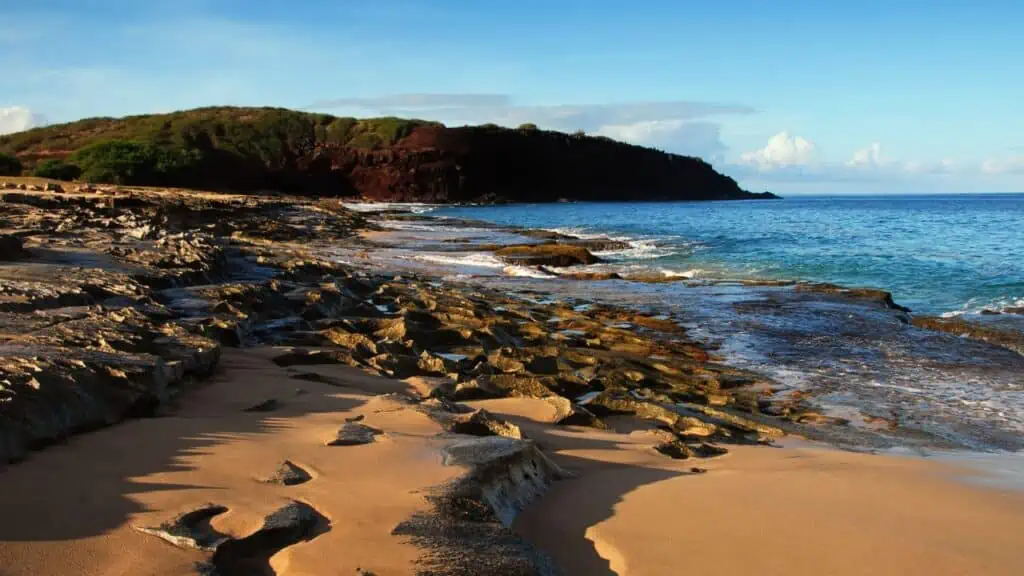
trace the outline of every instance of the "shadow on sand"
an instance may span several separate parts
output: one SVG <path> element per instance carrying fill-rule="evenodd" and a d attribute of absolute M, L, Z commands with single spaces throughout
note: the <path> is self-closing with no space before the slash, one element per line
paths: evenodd
<path fill-rule="evenodd" d="M 314 413 L 346 412 L 357 408 L 375 394 L 407 391 L 405 383 L 370 376 L 351 368 L 336 366 L 280 368 L 268 361 L 277 352 L 270 350 L 226 350 L 215 377 L 183 395 L 178 407 L 172 407 L 165 416 L 131 421 L 79 436 L 30 455 L 25 461 L 0 470 L 0 541 L 16 542 L 37 541 L 57 542 L 100 536 L 124 524 L 132 515 L 148 511 L 133 496 L 155 491 L 216 488 L 197 484 L 172 484 L 149 481 L 145 478 L 157 473 L 194 471 L 188 457 L 209 451 L 215 446 L 242 438 L 272 434 L 288 427 L 288 419 Z M 311 367 L 338 375 L 332 381 L 346 382 L 346 387 L 294 378 Z M 278 400 L 279 407 L 270 412 L 248 412 L 244 409 L 273 398 Z"/>
<path fill-rule="evenodd" d="M 167 416 L 133 421 L 72 438 L 67 442 L 30 455 L 29 459 L 0 472 L 0 542 L 62 542 L 98 537 L 123 526 L 133 515 L 149 512 L 137 496 L 155 491 L 217 489 L 197 483 L 168 484 L 145 479 L 158 473 L 194 471 L 189 458 L 231 441 L 273 434 L 289 427 L 288 420 L 314 413 L 337 413 L 353 411 L 377 394 L 410 392 L 407 383 L 367 375 L 352 368 L 337 366 L 300 366 L 282 369 L 268 360 L 279 352 L 267 349 L 226 350 L 214 379 L 187 393 Z M 629 441 L 628 429 L 607 433 L 561 428 L 509 415 L 562 466 L 578 475 L 579 479 L 560 482 L 517 521 L 515 529 L 562 566 L 566 574 L 614 575 L 607 553 L 586 537 L 589 528 L 613 516 L 615 507 L 628 494 L 640 487 L 690 473 L 691 462 L 638 458 L 617 463 L 587 456 L 595 452 L 612 453 Z M 273 398 L 280 402 L 271 412 L 248 412 L 244 410 Z M 559 522 L 545 524 L 544 519 L 557 512 Z M 530 514 L 539 507 L 548 515 Z"/>

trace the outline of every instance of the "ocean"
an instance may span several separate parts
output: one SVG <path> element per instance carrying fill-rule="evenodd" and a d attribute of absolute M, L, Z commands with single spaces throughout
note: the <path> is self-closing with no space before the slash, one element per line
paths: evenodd
<path fill-rule="evenodd" d="M 1017 349 L 916 326 L 911 320 L 925 316 L 957 317 L 1016 334 L 1024 331 L 1024 276 L 1024 194 L 1011 195 L 794 197 L 781 200 L 692 203 L 585 203 L 491 206 L 387 206 L 421 214 L 378 222 L 386 230 L 375 237 L 374 265 L 431 274 L 445 281 L 478 284 L 525 297 L 583 307 L 593 303 L 628 307 L 672 319 L 730 365 L 764 374 L 773 395 L 800 395 L 825 414 L 848 422 L 830 442 L 871 449 L 956 450 L 1014 453 L 1014 469 L 1024 469 L 1024 405 L 1024 355 Z M 493 254 L 493 245 L 539 242 L 521 234 L 522 228 L 551 230 L 586 238 L 607 238 L 622 241 L 597 253 L 602 263 L 562 270 L 510 265 Z M 763 280 L 805 281 L 890 290 L 896 303 L 911 309 L 911 314 L 881 304 L 808 291 L 790 282 L 767 282 Z M 572 280 L 561 277 L 567 271 L 616 272 L 628 280 Z M 363 257 L 351 248 L 334 256 L 350 264 Z M 668 282 L 629 281 L 636 276 L 672 280 Z M 379 210 L 386 206 L 356 205 L 361 210 Z"/>
<path fill-rule="evenodd" d="M 847 196 L 798 196 L 776 201 L 732 201 L 728 202 L 523 204 L 507 206 L 445 207 L 432 211 L 430 215 L 476 219 L 503 224 L 560 231 L 579 236 L 605 236 L 628 240 L 634 249 L 601 255 L 619 266 L 653 267 L 668 273 L 700 278 L 777 279 L 835 283 L 844 286 L 873 287 L 892 292 L 896 302 L 924 314 L 947 315 L 1024 307 L 1024 194 L 965 195 Z"/>

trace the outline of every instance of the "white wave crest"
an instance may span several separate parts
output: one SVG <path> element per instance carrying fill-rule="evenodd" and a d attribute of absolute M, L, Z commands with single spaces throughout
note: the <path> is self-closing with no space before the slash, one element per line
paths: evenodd
<path fill-rule="evenodd" d="M 676 246 L 666 246 L 666 241 L 671 240 L 678 244 L 678 237 L 654 237 L 640 238 L 629 236 L 590 232 L 582 228 L 548 228 L 547 231 L 574 237 L 583 240 L 606 240 L 626 243 L 628 248 L 594 251 L 595 255 L 603 258 L 615 260 L 644 260 L 668 257 L 680 253 Z"/>
<path fill-rule="evenodd" d="M 399 203 L 377 202 L 353 202 L 349 203 L 342 203 L 343 207 L 356 212 L 374 212 L 388 210 L 404 211 L 418 214 L 428 212 L 437 208 L 437 205 L 421 203 Z"/>
<path fill-rule="evenodd" d="M 407 232 L 436 232 L 439 226 L 428 223 L 415 223 L 409 222 L 384 220 L 376 223 L 384 229 Z"/>
<path fill-rule="evenodd" d="M 1024 308 L 1024 298 L 1005 297 L 985 300 L 978 298 L 973 298 L 964 304 L 960 309 L 943 313 L 941 316 L 945 318 L 951 318 L 966 315 L 973 315 L 980 314 L 984 312 L 997 312 L 1001 313 L 1013 309 L 1017 309 Z"/>
<path fill-rule="evenodd" d="M 516 266 L 506 266 L 503 270 L 504 275 L 514 277 L 522 277 L 546 279 L 556 278 L 556 276 L 536 268 L 524 266 Z"/>
<path fill-rule="evenodd" d="M 438 254 L 424 254 L 413 256 L 412 259 L 420 261 L 446 265 L 463 266 L 497 269 L 506 267 L 506 264 L 496 257 L 488 253 L 471 253 L 457 256 Z"/>
<path fill-rule="evenodd" d="M 666 269 L 658 269 L 666 278 L 682 278 L 691 279 L 700 276 L 704 271 L 698 268 L 695 268 L 682 271 Z"/>

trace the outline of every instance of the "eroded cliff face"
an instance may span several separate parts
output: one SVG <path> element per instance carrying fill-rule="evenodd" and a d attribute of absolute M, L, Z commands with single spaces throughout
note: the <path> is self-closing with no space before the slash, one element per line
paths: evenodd
<path fill-rule="evenodd" d="M 560 133 L 477 127 L 453 128 L 421 127 L 393 146 L 382 150 L 363 150 L 348 148 L 321 148 L 306 159 L 298 159 L 299 175 L 305 172 L 307 185 L 319 188 L 322 183 L 332 183 L 333 189 L 319 189 L 318 193 L 353 195 L 376 200 L 435 202 L 502 201 L 529 202 L 552 202 L 562 200 L 618 201 L 629 200 L 713 200 L 759 198 L 764 196 L 743 191 L 734 180 L 715 171 L 710 165 L 698 159 L 670 154 L 600 138 L 573 136 Z"/>

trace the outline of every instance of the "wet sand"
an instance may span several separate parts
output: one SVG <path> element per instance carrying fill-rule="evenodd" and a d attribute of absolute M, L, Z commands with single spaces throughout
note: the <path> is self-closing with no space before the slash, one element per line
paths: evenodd
<path fill-rule="evenodd" d="M 131 422 L 74 438 L 0 472 L 0 571 L 4 576 L 54 574 L 187 574 L 204 555 L 179 549 L 131 528 L 155 525 L 206 501 L 226 505 L 230 512 L 213 520 L 216 530 L 239 537 L 258 529 L 264 516 L 292 498 L 309 503 L 330 520 L 330 528 L 312 540 L 283 549 L 269 560 L 270 573 L 293 575 L 358 574 L 357 568 L 379 575 L 414 574 L 419 550 L 391 532 L 396 525 L 427 506 L 423 492 L 460 474 L 461 469 L 441 465 L 437 423 L 387 393 L 425 393 L 424 381 L 401 382 L 367 375 L 347 367 L 319 366 L 284 369 L 270 363 L 271 349 L 226 350 L 218 378 L 185 396 L 180 407 L 163 417 Z M 729 455 L 711 460 L 671 460 L 653 451 L 660 434 L 647 423 L 624 417 L 610 418 L 610 431 L 551 426 L 555 408 L 540 399 L 510 398 L 469 402 L 512 420 L 576 477 L 559 483 L 518 517 L 513 529 L 556 560 L 568 575 L 773 574 L 1021 574 L 1024 564 L 1020 535 L 1024 525 L 1024 494 L 971 485 L 964 480 L 970 471 L 923 460 L 840 452 L 801 445 L 782 447 L 733 447 Z M 387 434 L 378 443 L 351 447 L 325 447 L 347 417 L 358 416 Z M 288 458 L 314 476 L 308 483 L 287 487 L 258 481 Z M 270 413 L 246 413 L 242 409 L 274 397 L 282 406 Z M 295 379 L 296 372 L 315 372 L 331 378 L 336 386 Z"/>

